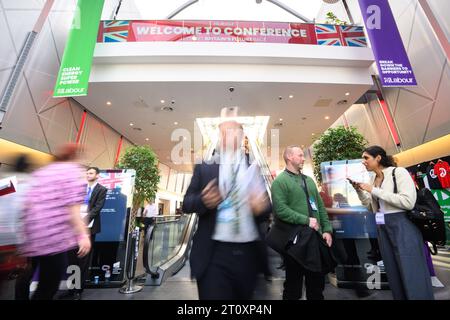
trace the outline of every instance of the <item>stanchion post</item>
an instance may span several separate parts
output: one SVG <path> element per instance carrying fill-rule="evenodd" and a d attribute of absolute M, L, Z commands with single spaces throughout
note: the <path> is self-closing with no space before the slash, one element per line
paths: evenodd
<path fill-rule="evenodd" d="M 134 280 L 137 262 L 139 249 L 139 232 L 140 232 L 138 227 L 136 227 L 135 230 L 128 235 L 129 240 L 128 245 L 128 261 L 126 268 L 127 284 L 119 290 L 120 293 L 129 294 L 138 292 L 142 290 L 144 286 L 135 285 Z"/>

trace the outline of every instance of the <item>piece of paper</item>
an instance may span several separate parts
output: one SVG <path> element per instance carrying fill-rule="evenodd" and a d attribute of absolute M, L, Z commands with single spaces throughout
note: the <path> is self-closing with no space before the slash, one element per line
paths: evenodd
<path fill-rule="evenodd" d="M 11 176 L 13 177 L 10 177 L 3 179 L 0 180 L 0 196 L 2 196 L 16 192 L 16 190 L 17 180 L 15 176 Z"/>
<path fill-rule="evenodd" d="M 84 222 L 85 220 L 85 223 L 87 219 L 86 218 L 88 215 L 88 206 L 84 204 L 85 205 L 81 205 L 80 211 L 80 215 Z M 92 228 L 94 222 L 94 218 L 89 224 L 87 227 L 90 228 Z"/>

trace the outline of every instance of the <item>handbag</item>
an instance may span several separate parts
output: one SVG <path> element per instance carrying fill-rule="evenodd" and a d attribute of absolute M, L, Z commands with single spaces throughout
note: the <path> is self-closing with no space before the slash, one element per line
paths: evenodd
<path fill-rule="evenodd" d="M 435 252 L 430 252 L 433 254 L 437 254 L 437 249 L 436 245 L 445 245 L 446 241 L 446 235 L 444 215 L 438 203 L 430 190 L 426 188 L 417 189 L 417 199 L 414 208 L 407 212 L 407 217 L 419 228 L 424 240 L 430 242 L 433 246 Z M 398 193 L 395 171 L 395 167 L 392 174 L 394 185 L 394 193 Z"/>

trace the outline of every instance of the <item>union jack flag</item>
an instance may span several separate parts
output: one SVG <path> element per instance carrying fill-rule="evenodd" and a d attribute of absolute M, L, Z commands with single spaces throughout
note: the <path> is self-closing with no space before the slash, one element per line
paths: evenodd
<path fill-rule="evenodd" d="M 100 28 L 98 38 L 98 42 L 127 42 L 129 30 L 129 20 L 123 20 L 117 21 L 102 21 L 100 24 Z"/>
<path fill-rule="evenodd" d="M 123 180 L 121 176 L 121 174 L 111 173 L 100 173 L 99 182 L 102 185 L 106 187 L 106 188 L 110 190 L 123 187 L 122 186 Z"/>
<path fill-rule="evenodd" d="M 335 25 L 320 24 L 316 24 L 315 27 L 317 38 L 318 45 L 338 46 L 342 46 L 342 40 L 339 31 L 339 27 Z"/>
<path fill-rule="evenodd" d="M 363 30 L 363 28 L 358 26 L 343 26 L 323 24 L 317 24 L 315 27 L 317 37 L 318 45 L 339 46 L 344 46 L 365 47 L 367 44 Z"/>
<path fill-rule="evenodd" d="M 363 27 L 359 26 L 340 26 L 342 36 L 343 40 L 345 46 L 362 47 L 366 47 L 367 43 L 364 32 Z"/>

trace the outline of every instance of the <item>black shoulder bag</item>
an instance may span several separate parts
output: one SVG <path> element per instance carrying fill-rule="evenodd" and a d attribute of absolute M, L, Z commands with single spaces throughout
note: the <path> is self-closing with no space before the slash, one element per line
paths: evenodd
<path fill-rule="evenodd" d="M 431 192 L 428 188 L 417 189 L 417 199 L 414 208 L 407 212 L 407 217 L 419 228 L 424 240 L 430 242 L 433 246 L 434 252 L 430 251 L 434 256 L 437 252 L 437 248 L 436 245 L 445 245 L 446 239 L 446 235 L 444 215 L 438 203 Z M 394 185 L 394 193 L 398 193 L 396 178 L 395 172 L 396 168 L 393 169 L 392 174 Z"/>

